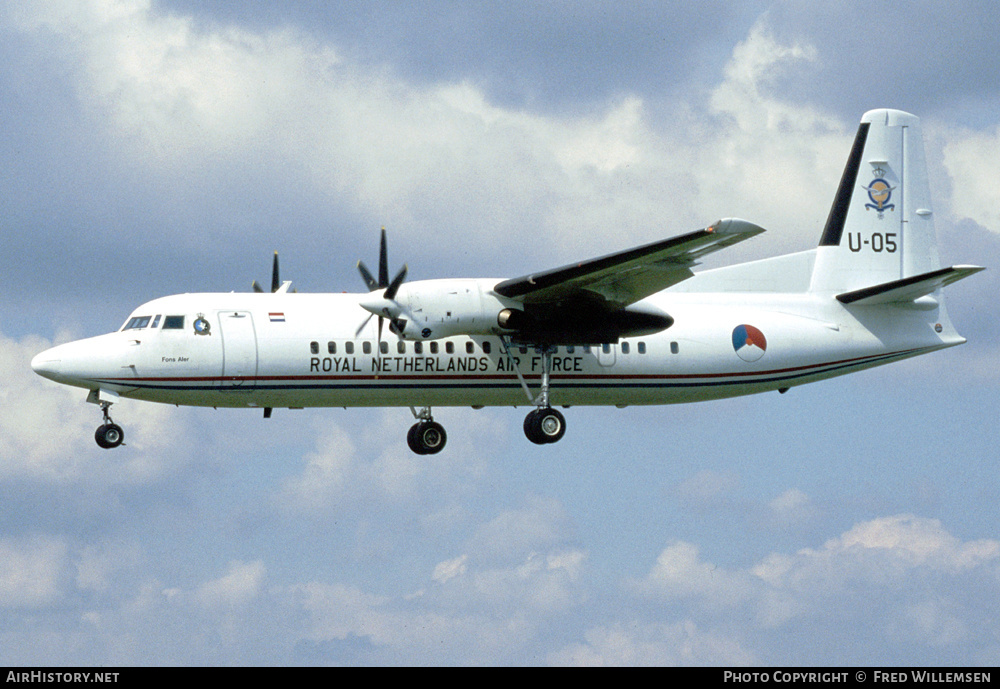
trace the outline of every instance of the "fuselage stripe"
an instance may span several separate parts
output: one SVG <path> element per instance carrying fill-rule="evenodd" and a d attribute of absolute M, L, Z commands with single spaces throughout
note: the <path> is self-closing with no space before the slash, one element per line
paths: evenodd
<path fill-rule="evenodd" d="M 382 389 L 433 388 L 440 389 L 515 388 L 521 385 L 514 374 L 477 374 L 425 376 L 417 375 L 366 374 L 359 375 L 219 376 L 195 377 L 149 377 L 100 379 L 94 383 L 141 389 L 220 391 L 228 390 L 261 390 Z M 551 374 L 552 386 L 578 389 L 623 387 L 636 388 L 715 386 L 744 383 L 765 383 L 791 380 L 848 368 L 884 362 L 917 354 L 928 348 L 917 348 L 907 350 L 809 365 L 754 372 L 671 374 Z M 540 381 L 541 374 L 524 375 L 525 381 Z"/>

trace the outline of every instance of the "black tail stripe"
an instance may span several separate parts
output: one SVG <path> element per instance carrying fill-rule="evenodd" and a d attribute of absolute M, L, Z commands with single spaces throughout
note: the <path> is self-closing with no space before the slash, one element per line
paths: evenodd
<path fill-rule="evenodd" d="M 854 141 L 848 162 L 845 168 L 819 244 L 821 246 L 839 246 L 851 200 L 853 195 L 870 125 L 864 121 L 860 125 Z"/>

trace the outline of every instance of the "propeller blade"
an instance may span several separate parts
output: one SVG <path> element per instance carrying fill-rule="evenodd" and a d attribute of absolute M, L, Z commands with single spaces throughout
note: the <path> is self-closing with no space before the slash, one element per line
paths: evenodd
<path fill-rule="evenodd" d="M 362 261 L 359 261 L 357 266 L 361 275 L 369 289 L 370 292 L 379 288 L 379 285 Z"/>
<path fill-rule="evenodd" d="M 252 283 L 252 287 L 253 291 L 259 293 L 263 293 L 264 291 L 260 286 L 256 280 L 255 279 Z"/>
<path fill-rule="evenodd" d="M 384 321 L 383 317 L 379 316 L 378 319 L 378 333 L 377 342 L 378 342 L 377 346 L 380 352 L 381 348 L 381 338 L 383 326 L 383 321 Z"/>
<path fill-rule="evenodd" d="M 379 263 L 379 281 L 378 285 L 381 289 L 389 286 L 388 270 L 387 247 L 386 232 L 384 226 L 381 231 Z"/>
<path fill-rule="evenodd" d="M 360 335 L 361 331 L 365 328 L 370 320 L 374 314 L 369 314 L 365 320 L 361 324 L 357 330 L 356 329 L 355 338 L 356 338 Z"/>
<path fill-rule="evenodd" d="M 401 270 L 389 285 L 384 294 L 384 298 L 393 301 L 399 288 L 405 279 L 408 269 L 405 263 Z"/>
<path fill-rule="evenodd" d="M 274 255 L 272 273 L 271 292 L 273 293 L 277 292 L 280 286 L 279 273 L 279 265 L 278 252 L 275 250 Z"/>

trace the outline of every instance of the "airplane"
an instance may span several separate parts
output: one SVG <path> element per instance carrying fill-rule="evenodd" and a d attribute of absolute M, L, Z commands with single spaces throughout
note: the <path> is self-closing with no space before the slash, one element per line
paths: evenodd
<path fill-rule="evenodd" d="M 116 332 L 55 346 L 33 357 L 32 369 L 49 380 L 89 390 L 87 401 L 99 405 L 104 417 L 94 436 L 100 448 L 121 446 L 125 431 L 111 420 L 110 407 L 121 398 L 206 407 L 258 408 L 267 419 L 275 408 L 338 407 L 409 407 L 416 420 L 406 436 L 411 451 L 423 455 L 438 453 L 446 446 L 446 429 L 432 418 L 432 406 L 530 406 L 522 427 L 529 441 L 542 445 L 560 441 L 568 425 L 556 406 L 669 404 L 711 400 L 790 388 L 894 362 L 964 343 L 947 316 L 942 288 L 984 269 L 970 264 L 941 267 L 936 247 L 933 211 L 919 118 L 899 110 L 878 109 L 863 115 L 817 248 L 700 272 L 692 270 L 705 255 L 759 235 L 764 229 L 743 219 L 725 219 L 699 230 L 597 258 L 510 279 L 435 279 L 406 282 L 406 265 L 390 281 L 385 229 L 381 235 L 377 278 L 360 260 L 357 266 L 368 291 L 355 294 L 298 294 L 280 279 L 275 252 L 270 292 L 255 283 L 251 293 L 192 293 L 159 298 L 139 306 Z"/>

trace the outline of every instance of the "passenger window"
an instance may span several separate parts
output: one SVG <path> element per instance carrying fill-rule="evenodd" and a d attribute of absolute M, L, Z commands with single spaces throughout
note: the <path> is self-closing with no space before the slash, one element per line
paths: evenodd
<path fill-rule="evenodd" d="M 310 350 L 312 354 L 318 354 L 319 352 L 319 343 L 316 341 L 312 341 L 310 344 Z"/>
<path fill-rule="evenodd" d="M 397 344 L 397 353 L 400 354 L 404 354 L 406 353 L 406 349 L 405 342 L 403 341 L 398 341 Z"/>
<path fill-rule="evenodd" d="M 417 354 L 422 354 L 423 352 L 423 343 L 418 341 L 414 343 L 414 353 Z"/>
<path fill-rule="evenodd" d="M 439 352 L 439 343 L 435 341 L 430 343 L 430 352 L 433 354 L 438 354 Z"/>
<path fill-rule="evenodd" d="M 607 343 L 606 343 L 602 345 L 602 352 L 608 355 L 611 351 L 611 345 Z"/>
<path fill-rule="evenodd" d="M 677 354 L 679 351 L 679 346 L 678 342 L 674 341 L 670 343 L 670 350 L 672 354 Z"/>
<path fill-rule="evenodd" d="M 575 346 L 569 344 L 566 348 L 566 352 L 567 354 L 571 354 L 575 353 Z"/>
<path fill-rule="evenodd" d="M 474 352 L 474 344 L 472 341 L 468 341 L 467 343 L 466 341 L 466 353 L 471 354 L 475 353 Z"/>
<path fill-rule="evenodd" d="M 453 354 L 454 352 L 454 343 L 450 341 L 449 341 L 445 343 L 446 354 Z"/>
<path fill-rule="evenodd" d="M 389 349 L 388 342 L 383 341 L 379 343 L 379 350 L 381 354 L 387 354 Z"/>
<path fill-rule="evenodd" d="M 353 355 L 355 350 L 354 342 L 350 341 L 345 343 L 345 353 L 349 355 Z"/>
<path fill-rule="evenodd" d="M 162 329 L 164 330 L 173 329 L 184 329 L 184 321 L 185 317 L 182 315 L 168 315 L 164 317 Z"/>
<path fill-rule="evenodd" d="M 621 345 L 621 352 L 624 354 L 629 354 L 630 352 L 630 343 L 626 342 L 622 342 Z"/>
<path fill-rule="evenodd" d="M 646 352 L 646 346 L 645 342 L 639 342 L 638 345 L 638 353 L 641 354 L 645 354 Z"/>
<path fill-rule="evenodd" d="M 372 354 L 372 346 L 370 341 L 364 341 L 362 344 L 362 349 L 364 354 Z"/>
<path fill-rule="evenodd" d="M 491 352 L 491 342 L 489 341 L 485 341 L 481 343 L 482 349 L 482 351 L 486 354 L 490 354 Z"/>
<path fill-rule="evenodd" d="M 336 343 L 332 341 L 328 342 L 327 350 L 328 348 L 328 353 L 332 355 L 336 354 Z"/>

